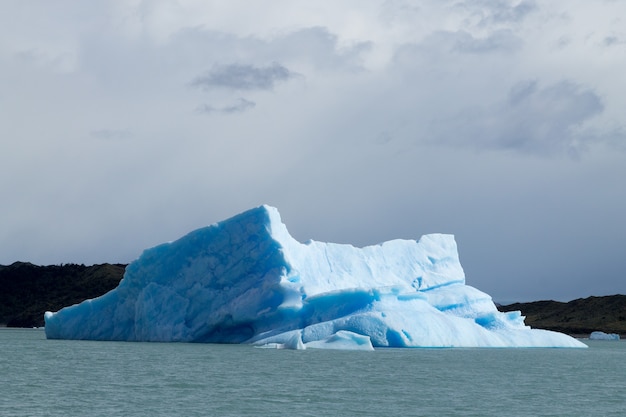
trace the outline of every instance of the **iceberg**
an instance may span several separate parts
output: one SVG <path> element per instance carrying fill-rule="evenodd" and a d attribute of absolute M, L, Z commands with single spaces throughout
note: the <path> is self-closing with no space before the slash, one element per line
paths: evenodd
<path fill-rule="evenodd" d="M 499 312 L 489 295 L 465 284 L 465 276 L 459 260 L 456 243 L 452 235 L 438 234 L 423 235 L 419 240 L 395 240 L 361 248 L 350 245 L 309 241 L 301 244 L 289 234 L 276 208 L 263 205 L 218 223 L 193 231 L 180 239 L 145 250 L 140 257 L 129 265 L 118 287 L 100 297 L 44 314 L 46 338 L 130 341 L 230 343 L 245 343 L 263 347 L 295 349 L 318 348 L 368 350 L 380 347 L 587 347 L 568 335 L 527 327 L 520 312 Z"/>
<path fill-rule="evenodd" d="M 607 333 L 600 331 L 595 331 L 590 334 L 589 339 L 592 340 L 620 340 L 620 335 L 615 333 Z"/>

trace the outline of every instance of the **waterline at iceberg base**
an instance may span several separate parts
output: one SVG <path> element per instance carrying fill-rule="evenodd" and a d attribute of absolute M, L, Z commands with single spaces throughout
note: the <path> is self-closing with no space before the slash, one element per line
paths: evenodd
<path fill-rule="evenodd" d="M 276 208 L 261 206 L 207 227 L 196 230 L 177 240 L 147 250 L 127 267 L 124 277 L 117 288 L 100 297 L 44 315 L 46 338 L 133 341 L 234 343 L 248 343 L 269 347 L 301 349 L 305 348 L 370 349 L 377 347 L 587 347 L 566 334 L 528 328 L 519 312 L 498 312 L 490 296 L 466 284 L 453 235 L 427 234 L 418 240 L 393 240 L 378 245 L 356 248 L 350 245 L 310 241 L 303 244 L 291 237 Z"/>

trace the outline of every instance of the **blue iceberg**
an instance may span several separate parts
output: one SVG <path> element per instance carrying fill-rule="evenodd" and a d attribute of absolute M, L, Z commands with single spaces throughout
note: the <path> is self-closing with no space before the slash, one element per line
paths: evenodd
<path fill-rule="evenodd" d="M 590 334 L 589 339 L 592 340 L 620 340 L 620 335 L 615 333 L 607 333 L 600 331 L 595 331 Z"/>
<path fill-rule="evenodd" d="M 580 342 L 564 334 L 526 327 L 520 312 L 499 313 L 490 296 L 466 284 L 453 235 L 429 234 L 416 240 L 393 240 L 377 245 L 358 248 L 348 245 L 309 241 L 303 244 L 291 237 L 275 208 L 263 205 L 224 221 L 194 231 L 176 241 L 163 244 L 147 250 L 128 267 L 118 287 L 104 295 L 58 311 L 45 313 L 46 338 L 133 341 L 230 343 L 247 343 L 265 347 L 298 349 L 319 348 L 371 350 L 375 347 L 587 347 Z"/>

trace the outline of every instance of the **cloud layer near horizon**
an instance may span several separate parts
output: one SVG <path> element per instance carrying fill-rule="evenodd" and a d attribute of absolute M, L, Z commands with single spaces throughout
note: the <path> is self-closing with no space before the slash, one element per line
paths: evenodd
<path fill-rule="evenodd" d="M 266 2 L 161 1 L 36 2 L 11 1 L 0 3 L 0 194 L 0 265 L 20 260 L 42 263 L 129 262 L 149 247 L 263 203 L 278 207 L 291 233 L 299 240 L 313 239 L 365 245 L 395 238 L 416 238 L 430 232 L 455 233 L 468 282 L 498 300 L 559 299 L 626 292 L 624 247 L 626 242 L 626 188 L 621 183 L 626 176 L 626 83 L 622 74 L 626 64 L 625 6 L 618 2 L 484 0 L 480 1 L 386 1 L 320 2 L 278 1 Z"/>

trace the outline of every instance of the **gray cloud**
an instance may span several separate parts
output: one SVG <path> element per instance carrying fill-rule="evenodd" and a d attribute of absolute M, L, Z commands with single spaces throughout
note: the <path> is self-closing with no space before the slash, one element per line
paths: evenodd
<path fill-rule="evenodd" d="M 444 129 L 437 140 L 445 143 L 466 145 L 487 149 L 513 150 L 525 153 L 540 154 L 564 154 L 577 155 L 591 141 L 602 139 L 579 129 L 584 122 L 602 112 L 604 108 L 601 98 L 595 92 L 568 81 L 561 81 L 542 88 L 537 81 L 524 81 L 513 86 L 504 102 L 484 108 L 465 109 L 455 116 L 438 122 L 440 128 Z M 464 131 L 463 137 L 458 136 L 459 131 Z"/>
<path fill-rule="evenodd" d="M 520 48 L 523 41 L 510 30 L 504 29 L 495 31 L 488 36 L 483 38 L 478 38 L 473 36 L 466 32 L 460 32 L 452 35 L 454 39 L 454 44 L 453 49 L 461 52 L 472 53 L 487 53 L 497 51 L 511 52 Z"/>
<path fill-rule="evenodd" d="M 281 33 L 272 38 L 261 38 L 252 36 L 240 37 L 233 34 L 213 31 L 197 27 L 183 29 L 172 36 L 168 48 L 168 54 L 186 62 L 209 67 L 217 62 L 239 64 L 243 61 L 257 69 L 271 67 L 274 65 L 261 65 L 258 63 L 278 62 L 277 66 L 285 68 L 289 71 L 290 78 L 302 76 L 290 69 L 294 65 L 302 66 L 303 62 L 314 69 L 362 70 L 362 55 L 373 47 L 373 43 L 368 41 L 356 41 L 350 44 L 339 45 L 339 38 L 326 27 L 317 26 L 298 29 Z M 202 78 L 218 68 L 213 67 L 212 69 L 203 73 Z M 160 55 L 153 58 L 158 59 Z"/>
<path fill-rule="evenodd" d="M 336 70 L 341 69 L 353 72 L 362 70 L 362 55 L 373 47 L 373 43 L 368 41 L 361 41 L 339 47 L 337 35 L 332 33 L 325 27 L 310 27 L 293 32 L 273 40 L 268 52 L 275 54 L 286 55 L 301 62 L 305 62 L 316 68 L 328 70 Z"/>
<path fill-rule="evenodd" d="M 454 7 L 464 9 L 469 15 L 479 17 L 479 25 L 484 26 L 495 24 L 501 24 L 516 23 L 520 22 L 524 19 L 532 12 L 538 9 L 536 2 L 533 0 L 523 0 L 516 4 L 506 0 L 470 0 L 456 3 Z"/>
<path fill-rule="evenodd" d="M 273 63 L 272 65 L 261 67 L 250 65 L 237 64 L 221 65 L 216 66 L 204 74 L 195 78 L 190 85 L 206 90 L 213 88 L 222 88 L 240 90 L 272 90 L 277 82 L 287 81 L 297 75 L 285 67 L 277 63 Z"/>
<path fill-rule="evenodd" d="M 620 45 L 626 43 L 619 38 L 615 36 L 606 36 L 603 41 L 604 45 L 607 46 L 611 46 Z"/>
<path fill-rule="evenodd" d="M 197 107 L 196 111 L 200 113 L 212 114 L 213 113 L 223 113 L 228 114 L 239 113 L 244 112 L 253 108 L 257 105 L 255 102 L 248 100 L 244 98 L 239 98 L 235 103 L 228 105 L 216 107 L 208 104 L 203 104 Z"/>
<path fill-rule="evenodd" d="M 127 139 L 132 137 L 132 132 L 128 129 L 111 129 L 105 128 L 91 131 L 90 134 L 92 137 L 103 140 L 120 140 Z"/>
<path fill-rule="evenodd" d="M 574 150 L 578 147 L 577 142 L 581 137 L 576 133 L 575 129 L 588 119 L 602 112 L 605 109 L 600 97 L 592 91 L 568 81 L 563 81 L 540 89 L 536 82 L 526 82 L 512 87 L 507 104 L 503 111 L 503 115 L 508 127 L 501 132 L 498 142 L 506 147 L 510 147 L 533 151 L 543 151 Z"/>
<path fill-rule="evenodd" d="M 508 54 L 518 51 L 523 45 L 523 40 L 508 29 L 502 29 L 493 32 L 483 37 L 477 37 L 464 30 L 454 31 L 436 31 L 432 33 L 419 43 L 405 44 L 396 51 L 395 62 L 405 66 L 423 67 L 425 65 L 431 66 L 440 62 L 446 65 L 441 71 L 445 72 L 450 70 L 448 63 L 453 58 L 452 54 L 482 55 L 491 54 Z"/>
<path fill-rule="evenodd" d="M 500 23 L 505 22 L 518 22 L 524 19 L 529 14 L 537 9 L 537 3 L 533 0 L 523 0 L 515 6 L 508 5 L 507 2 L 499 1 L 490 1 L 489 4 L 493 6 L 492 19 L 496 22 Z"/>

